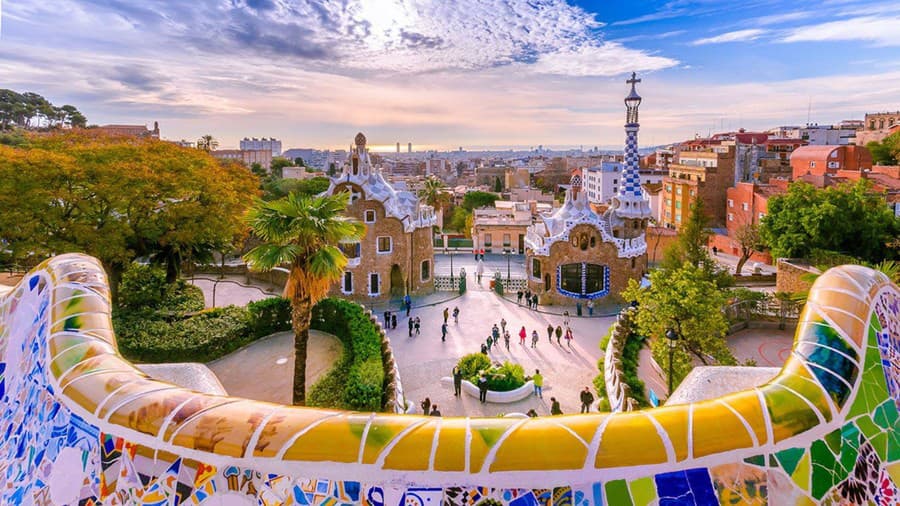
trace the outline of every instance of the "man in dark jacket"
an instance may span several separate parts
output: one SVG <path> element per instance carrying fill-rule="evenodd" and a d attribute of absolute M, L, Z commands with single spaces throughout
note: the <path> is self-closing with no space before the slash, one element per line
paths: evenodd
<path fill-rule="evenodd" d="M 560 405 L 558 401 L 555 397 L 551 397 L 551 415 L 561 415 L 563 414 L 561 410 Z"/>
<path fill-rule="evenodd" d="M 455 396 L 461 396 L 461 386 L 462 376 L 461 369 L 457 366 L 455 366 L 452 373 L 453 377 Z"/>
<path fill-rule="evenodd" d="M 580 395 L 581 404 L 581 413 L 588 413 L 594 400 L 594 396 L 590 391 L 589 387 L 586 386 Z"/>
<path fill-rule="evenodd" d="M 479 399 L 481 403 L 486 403 L 486 395 L 488 391 L 488 383 L 486 378 L 483 374 L 479 377 L 478 381 L 479 395 L 480 393 Z"/>

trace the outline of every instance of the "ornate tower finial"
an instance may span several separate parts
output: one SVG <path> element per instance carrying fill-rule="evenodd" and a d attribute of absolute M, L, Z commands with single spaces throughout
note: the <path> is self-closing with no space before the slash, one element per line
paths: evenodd
<path fill-rule="evenodd" d="M 641 82 L 633 71 L 630 79 L 625 82 L 631 85 L 630 93 L 624 100 L 627 110 L 625 129 L 626 133 L 625 156 L 625 166 L 623 172 L 623 180 L 610 210 L 617 219 L 645 219 L 651 216 L 648 202 L 644 198 L 640 182 L 638 144 L 638 108 L 642 100 L 636 89 L 636 84 Z"/>
<path fill-rule="evenodd" d="M 636 73 L 633 72 L 630 79 L 625 82 L 631 85 L 631 90 L 629 95 L 625 98 L 625 102 L 627 110 L 626 119 L 626 124 L 629 125 L 633 124 L 638 125 L 638 108 L 642 100 L 636 91 L 636 84 L 641 82 L 641 79 L 636 78 Z"/>
<path fill-rule="evenodd" d="M 361 132 L 360 132 L 356 135 L 355 140 L 355 145 L 358 147 L 364 147 L 366 144 L 367 139 L 366 139 L 365 135 Z"/>

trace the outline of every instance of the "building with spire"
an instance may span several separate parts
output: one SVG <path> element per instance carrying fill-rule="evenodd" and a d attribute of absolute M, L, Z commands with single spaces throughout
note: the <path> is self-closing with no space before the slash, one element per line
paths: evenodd
<path fill-rule="evenodd" d="M 632 87 L 626 99 L 626 130 L 625 158 L 621 182 L 608 210 L 601 215 L 593 210 L 583 186 L 583 176 L 581 170 L 572 171 L 569 188 L 566 192 L 564 204 L 551 215 L 542 216 L 542 220 L 529 228 L 525 238 L 527 271 L 529 288 L 538 294 L 542 304 L 565 304 L 617 297 L 627 285 L 629 279 L 640 279 L 647 269 L 647 251 L 645 234 L 651 215 L 649 200 L 643 193 L 639 172 L 638 139 L 638 108 L 642 100 L 636 90 L 636 84 L 642 81 L 634 73 L 627 82 Z"/>
<path fill-rule="evenodd" d="M 381 171 L 372 165 L 366 145 L 366 137 L 358 132 L 347 160 L 340 173 L 334 176 L 326 193 L 350 192 L 350 202 L 346 213 L 366 224 L 366 234 L 360 242 L 342 244 L 341 249 L 350 260 L 339 284 L 331 290 L 334 295 L 340 294 L 357 300 L 385 300 L 409 294 L 430 293 L 433 289 L 433 271 L 434 261 L 432 228 L 436 223 L 436 216 L 432 207 L 421 203 L 415 195 L 409 192 L 395 190 L 385 179 Z"/>

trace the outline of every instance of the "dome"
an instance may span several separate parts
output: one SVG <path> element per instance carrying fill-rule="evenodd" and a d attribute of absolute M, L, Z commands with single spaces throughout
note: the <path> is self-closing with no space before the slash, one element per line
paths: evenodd
<path fill-rule="evenodd" d="M 366 139 L 365 135 L 361 132 L 360 132 L 356 135 L 355 140 L 355 145 L 358 146 L 365 146 L 366 144 Z"/>

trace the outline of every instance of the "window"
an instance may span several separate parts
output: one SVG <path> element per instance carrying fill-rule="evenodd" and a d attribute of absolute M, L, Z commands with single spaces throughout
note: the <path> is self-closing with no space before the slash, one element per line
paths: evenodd
<path fill-rule="evenodd" d="M 744 202 L 743 204 L 742 202 L 742 210 L 744 211 L 748 211 L 749 207 L 748 203 Z"/>
<path fill-rule="evenodd" d="M 734 201 L 732 199 L 728 199 L 727 201 L 729 209 L 734 207 Z"/>
<path fill-rule="evenodd" d="M 351 294 L 353 291 L 353 276 L 352 272 L 345 271 L 343 275 L 342 283 L 341 287 L 341 291 L 346 294 Z"/>
<path fill-rule="evenodd" d="M 490 234 L 485 234 L 484 237 L 484 246 L 487 247 L 491 247 L 492 245 L 492 235 Z"/>
<path fill-rule="evenodd" d="M 392 250 L 392 238 L 389 236 L 379 236 L 377 239 L 377 253 L 390 253 Z"/>
<path fill-rule="evenodd" d="M 573 263 L 562 265 L 558 268 L 558 291 L 566 295 L 584 298 L 594 298 L 606 295 L 608 291 L 608 268 L 602 265 L 586 263 Z"/>
<path fill-rule="evenodd" d="M 734 221 L 734 217 L 733 213 L 728 213 L 728 221 Z"/>
<path fill-rule="evenodd" d="M 348 259 L 352 259 L 359 258 L 360 256 L 361 247 L 359 242 L 355 242 L 351 243 L 339 243 L 338 246 L 342 252 Z"/>
<path fill-rule="evenodd" d="M 682 217 L 680 212 L 677 212 L 675 216 L 675 222 L 679 223 L 682 221 Z"/>
<path fill-rule="evenodd" d="M 376 214 L 375 210 L 366 210 L 364 214 L 364 222 L 367 223 L 374 223 L 376 220 Z"/>
<path fill-rule="evenodd" d="M 672 190 L 672 186 L 670 184 L 666 184 L 665 187 L 665 191 L 667 192 L 671 192 Z"/>
<path fill-rule="evenodd" d="M 832 158 L 836 158 L 838 157 L 838 153 L 837 150 L 833 150 L 830 154 L 831 159 Z"/>
<path fill-rule="evenodd" d="M 694 197 L 696 194 L 695 190 L 691 189 L 693 190 L 690 190 L 689 195 L 692 197 Z"/>
<path fill-rule="evenodd" d="M 665 201 L 667 207 L 672 205 L 672 200 L 667 198 Z"/>
<path fill-rule="evenodd" d="M 816 166 L 816 162 L 814 161 L 810 161 L 809 163 L 809 167 L 811 168 L 815 168 Z"/>
<path fill-rule="evenodd" d="M 617 184 L 617 179 L 613 179 L 612 184 L 615 185 Z"/>
<path fill-rule="evenodd" d="M 532 258 L 531 273 L 534 278 L 540 279 L 542 275 L 541 268 L 541 261 L 536 258 Z"/>
<path fill-rule="evenodd" d="M 421 280 L 426 281 L 430 279 L 431 275 L 430 264 L 430 260 L 424 260 L 421 264 Z"/>
<path fill-rule="evenodd" d="M 612 189 L 612 190 L 614 193 L 618 191 L 618 188 L 614 186 Z"/>
<path fill-rule="evenodd" d="M 759 220 L 762 220 L 766 215 L 765 213 L 761 212 L 758 215 Z"/>
<path fill-rule="evenodd" d="M 510 245 L 510 234 L 503 234 L 503 247 L 509 247 Z"/>
<path fill-rule="evenodd" d="M 375 296 L 380 294 L 380 277 L 378 273 L 369 273 L 369 286 L 368 288 L 370 296 Z"/>
<path fill-rule="evenodd" d="M 682 187 L 680 186 L 678 187 L 676 187 L 676 192 L 675 190 L 676 195 L 682 195 Z"/>
<path fill-rule="evenodd" d="M 682 203 L 680 200 L 675 202 L 675 208 L 677 209 L 681 209 L 682 207 Z"/>

